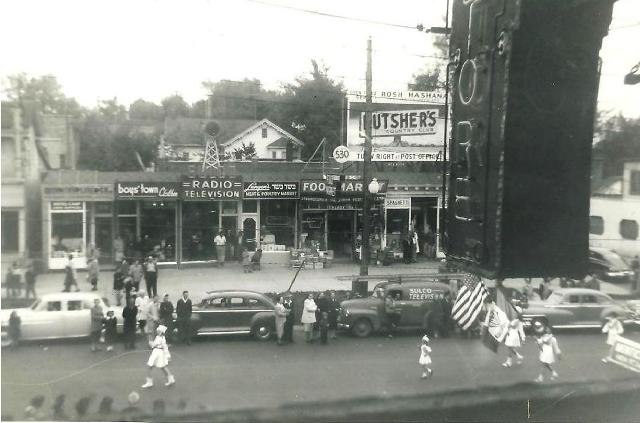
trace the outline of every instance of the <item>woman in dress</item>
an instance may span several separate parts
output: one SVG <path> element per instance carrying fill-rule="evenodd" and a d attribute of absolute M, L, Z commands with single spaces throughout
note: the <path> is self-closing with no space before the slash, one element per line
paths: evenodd
<path fill-rule="evenodd" d="M 308 297 L 304 302 L 301 323 L 303 324 L 305 336 L 305 341 L 310 344 L 313 340 L 313 327 L 316 320 L 315 313 L 317 309 L 317 306 L 313 298 L 313 294 L 309 292 Z"/>
<path fill-rule="evenodd" d="M 509 355 L 505 362 L 501 364 L 508 368 L 512 366 L 514 357 L 517 364 L 521 364 L 523 360 L 523 356 L 516 350 L 521 347 L 521 346 L 525 339 L 524 329 L 520 317 L 522 310 L 519 306 L 514 308 L 518 314 L 515 319 L 511 320 L 509 323 L 505 340 L 505 345 L 509 351 Z"/>
<path fill-rule="evenodd" d="M 287 317 L 289 310 L 285 308 L 284 304 L 284 300 L 283 296 L 279 296 L 276 305 L 274 309 L 275 319 L 275 323 L 277 338 L 277 344 L 282 346 L 283 342 L 284 328 Z"/>
<path fill-rule="evenodd" d="M 427 335 L 423 335 L 422 342 L 420 347 L 421 353 L 419 359 L 419 363 L 422 367 L 422 373 L 421 378 L 425 379 L 429 377 L 434 373 L 430 366 L 432 362 L 430 355 L 431 351 L 431 347 L 429 345 L 429 339 Z"/>
<path fill-rule="evenodd" d="M 167 329 L 167 326 L 160 325 L 156 330 L 156 336 L 152 344 L 152 351 L 147 363 L 148 371 L 145 384 L 142 385 L 142 388 L 151 388 L 154 384 L 152 376 L 152 372 L 154 367 L 161 369 L 167 377 L 167 381 L 164 386 L 170 386 L 175 384 L 175 378 L 168 368 L 168 364 L 171 357 L 165 337 L 165 333 Z"/>

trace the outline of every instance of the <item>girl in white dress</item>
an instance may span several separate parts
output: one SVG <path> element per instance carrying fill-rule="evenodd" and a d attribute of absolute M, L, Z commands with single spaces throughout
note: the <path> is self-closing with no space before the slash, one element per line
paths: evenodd
<path fill-rule="evenodd" d="M 505 339 L 505 345 L 509 351 L 509 355 L 505 362 L 501 364 L 508 368 L 512 366 L 514 357 L 517 364 L 521 364 L 523 360 L 523 356 L 517 351 L 521 346 L 525 339 L 525 336 L 522 322 L 520 320 L 520 315 L 523 310 L 519 307 L 515 307 L 516 312 L 519 313 L 517 317 L 509 322 L 507 333 Z"/>
<path fill-rule="evenodd" d="M 618 336 L 624 333 L 624 328 L 622 324 L 616 316 L 607 316 L 607 324 L 606 322 L 601 331 L 608 334 L 606 343 L 610 346 L 609 354 L 611 355 L 613 347 Z M 609 362 L 608 356 L 602 359 L 603 362 Z"/>
<path fill-rule="evenodd" d="M 557 359 L 561 359 L 561 350 L 560 350 L 556 339 L 552 333 L 550 327 L 539 329 L 536 324 L 536 330 L 540 335 L 536 340 L 540 350 L 540 354 L 539 358 L 543 368 L 538 376 L 535 380 L 535 382 L 544 382 L 544 377 L 543 373 L 546 368 L 551 374 L 550 379 L 553 380 L 557 378 L 558 374 L 553 367 L 553 365 Z"/>
<path fill-rule="evenodd" d="M 421 378 L 425 379 L 429 377 L 433 374 L 433 370 L 430 368 L 432 361 L 430 355 L 431 351 L 431 347 L 429 345 L 429 339 L 427 335 L 422 337 L 422 342 L 420 347 L 421 353 L 419 359 L 419 363 L 422 367 L 422 373 Z"/>
<path fill-rule="evenodd" d="M 175 378 L 168 368 L 168 364 L 171 357 L 165 337 L 165 334 L 167 327 L 163 325 L 159 325 L 156 330 L 157 335 L 151 344 L 152 351 L 147 363 L 148 369 L 148 373 L 146 378 L 146 382 L 141 388 L 149 388 L 154 386 L 152 375 L 153 368 L 156 367 L 162 370 L 166 374 L 167 378 L 166 387 L 175 384 Z"/>

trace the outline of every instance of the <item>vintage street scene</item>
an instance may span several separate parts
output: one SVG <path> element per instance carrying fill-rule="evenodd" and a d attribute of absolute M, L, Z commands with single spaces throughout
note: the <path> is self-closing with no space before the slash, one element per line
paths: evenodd
<path fill-rule="evenodd" d="M 2 421 L 315 422 L 640 422 L 640 135 L 640 2 L 633 0 L 403 0 L 399 2 L 314 0 L 135 0 L 9 0 L 2 3 L 1 125 L 1 317 L 2 323 L 0 412 Z"/>

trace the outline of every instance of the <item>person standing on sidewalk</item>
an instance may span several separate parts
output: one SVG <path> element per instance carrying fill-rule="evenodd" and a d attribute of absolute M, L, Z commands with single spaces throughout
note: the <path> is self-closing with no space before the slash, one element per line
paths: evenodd
<path fill-rule="evenodd" d="M 100 273 L 98 259 L 96 258 L 89 258 L 87 266 L 87 281 L 92 285 L 91 291 L 96 291 L 99 289 L 97 288 L 99 277 L 99 271 Z"/>
<path fill-rule="evenodd" d="M 633 274 L 631 282 L 631 292 L 633 293 L 637 290 L 640 283 L 640 259 L 638 255 L 635 255 L 630 264 L 631 269 L 633 272 Z"/>
<path fill-rule="evenodd" d="M 132 298 L 127 299 L 127 304 L 123 310 L 122 314 L 123 320 L 124 344 L 125 350 L 131 349 L 135 349 L 135 339 L 138 310 L 134 303 L 134 299 Z"/>
<path fill-rule="evenodd" d="M 123 260 L 123 264 L 116 269 L 113 276 L 113 292 L 116 302 L 116 306 L 121 306 L 123 289 L 124 289 L 124 280 L 126 275 L 123 271 L 125 260 Z"/>
<path fill-rule="evenodd" d="M 336 339 L 337 323 L 338 313 L 340 306 L 340 304 L 336 297 L 335 291 L 331 291 L 330 296 L 328 302 L 328 314 L 329 328 L 328 326 L 329 334 L 330 339 Z"/>
<path fill-rule="evenodd" d="M 114 310 L 109 309 L 107 312 L 107 315 L 103 322 L 105 333 L 104 335 L 106 347 L 106 352 L 112 351 L 114 343 L 117 333 L 117 320 Z"/>
<path fill-rule="evenodd" d="M 283 342 L 288 343 L 293 343 L 293 329 L 295 316 L 294 311 L 293 297 L 292 297 L 291 293 L 287 293 L 284 296 L 283 306 L 288 310 L 284 326 Z"/>
<path fill-rule="evenodd" d="M 137 316 L 138 326 L 142 334 L 145 332 L 145 328 L 147 321 L 147 307 L 150 300 L 148 296 L 144 290 L 140 290 L 142 291 L 138 291 L 137 296 L 135 300 L 135 305 L 138 311 Z"/>
<path fill-rule="evenodd" d="M 185 290 L 182 297 L 177 302 L 176 309 L 177 319 L 177 323 L 180 337 L 182 341 L 189 345 L 191 344 L 191 321 L 190 321 L 192 314 L 192 302 L 189 298 L 189 292 Z"/>
<path fill-rule="evenodd" d="M 304 300 L 301 322 L 303 324 L 305 336 L 305 340 L 308 344 L 313 342 L 313 327 L 316 321 L 316 317 L 315 314 L 317 310 L 317 306 L 313 298 L 313 293 L 309 293 L 308 298 Z"/>
<path fill-rule="evenodd" d="M 284 305 L 284 296 L 279 296 L 276 304 L 274 308 L 275 321 L 275 325 L 278 345 L 283 345 L 284 330 L 287 318 L 289 311 Z"/>
<path fill-rule="evenodd" d="M 148 256 L 143 268 L 144 270 L 144 276 L 148 295 L 152 298 L 158 295 L 157 292 L 157 286 L 158 272 L 157 259 L 152 256 Z"/>
<path fill-rule="evenodd" d="M 79 290 L 77 282 L 77 276 L 75 266 L 73 262 L 73 254 L 69 254 L 67 263 L 66 263 L 64 271 L 65 271 L 64 288 L 63 292 L 70 292 L 71 286 L 75 286 L 75 291 L 78 292 Z"/>
<path fill-rule="evenodd" d="M 103 327 L 104 313 L 100 303 L 100 301 L 97 297 L 94 301 L 94 305 L 91 309 L 91 351 L 94 352 L 100 349 L 98 346 L 100 339 L 102 328 Z"/>
<path fill-rule="evenodd" d="M 160 304 L 159 310 L 160 324 L 167 327 L 167 334 L 165 334 L 167 342 L 171 342 L 171 334 L 173 327 L 173 317 L 174 307 L 172 303 L 169 299 L 169 295 L 165 294 L 163 297 L 163 300 Z"/>
<path fill-rule="evenodd" d="M 216 251 L 217 259 L 219 266 L 223 267 L 224 265 L 226 254 L 226 238 L 223 230 L 220 230 L 218 234 L 214 239 L 214 242 Z"/>
<path fill-rule="evenodd" d="M 153 296 L 152 300 L 148 302 L 146 310 L 147 320 L 145 332 L 147 333 L 149 344 L 151 345 L 154 336 L 157 328 L 159 324 L 159 299 L 157 295 Z"/>
<path fill-rule="evenodd" d="M 129 276 L 131 276 L 133 284 L 135 291 L 139 291 L 141 282 L 144 275 L 144 271 L 139 259 L 136 259 L 129 269 Z"/>
<path fill-rule="evenodd" d="M 25 291 L 26 299 L 29 299 L 29 294 L 32 293 L 34 299 L 37 298 L 35 289 L 36 281 L 36 277 L 37 275 L 34 268 L 33 263 L 30 262 L 28 265 L 24 275 L 25 281 Z"/>

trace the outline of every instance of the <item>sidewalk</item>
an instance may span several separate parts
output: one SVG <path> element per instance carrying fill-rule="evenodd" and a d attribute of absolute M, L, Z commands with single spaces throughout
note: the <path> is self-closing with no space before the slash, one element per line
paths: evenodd
<path fill-rule="evenodd" d="M 297 270 L 274 264 L 263 264 L 261 270 L 250 273 L 243 273 L 241 264 L 229 261 L 224 267 L 177 269 L 160 269 L 158 279 L 158 292 L 160 296 L 167 292 L 174 303 L 181 295 L 183 290 L 188 290 L 193 301 L 200 301 L 208 290 L 234 289 L 251 290 L 266 293 L 283 292 L 288 288 Z M 310 267 L 300 271 L 291 290 L 296 291 L 351 290 L 351 276 L 359 276 L 359 265 L 355 263 L 334 263 L 331 268 Z M 388 275 L 437 273 L 439 262 L 423 260 L 410 264 L 397 263 L 390 266 L 369 266 L 369 275 Z M 36 287 L 38 295 L 61 291 L 63 287 L 64 274 L 60 272 L 50 272 L 38 276 Z M 113 271 L 101 271 L 98 288 L 107 299 L 112 300 Z M 629 284 L 613 284 L 601 281 L 601 291 L 614 296 L 629 296 Z M 86 279 L 86 272 L 78 270 L 78 285 L 82 291 L 89 290 L 90 286 Z M 520 290 L 524 285 L 524 279 L 507 279 L 504 286 Z M 537 288 L 542 278 L 533 278 L 532 285 Z M 559 288 L 558 279 L 552 281 L 551 289 Z M 492 280 L 484 280 L 488 287 L 494 286 Z M 371 281 L 368 286 L 370 291 L 377 281 Z M 2 298 L 6 297 L 6 290 L 2 289 Z"/>

